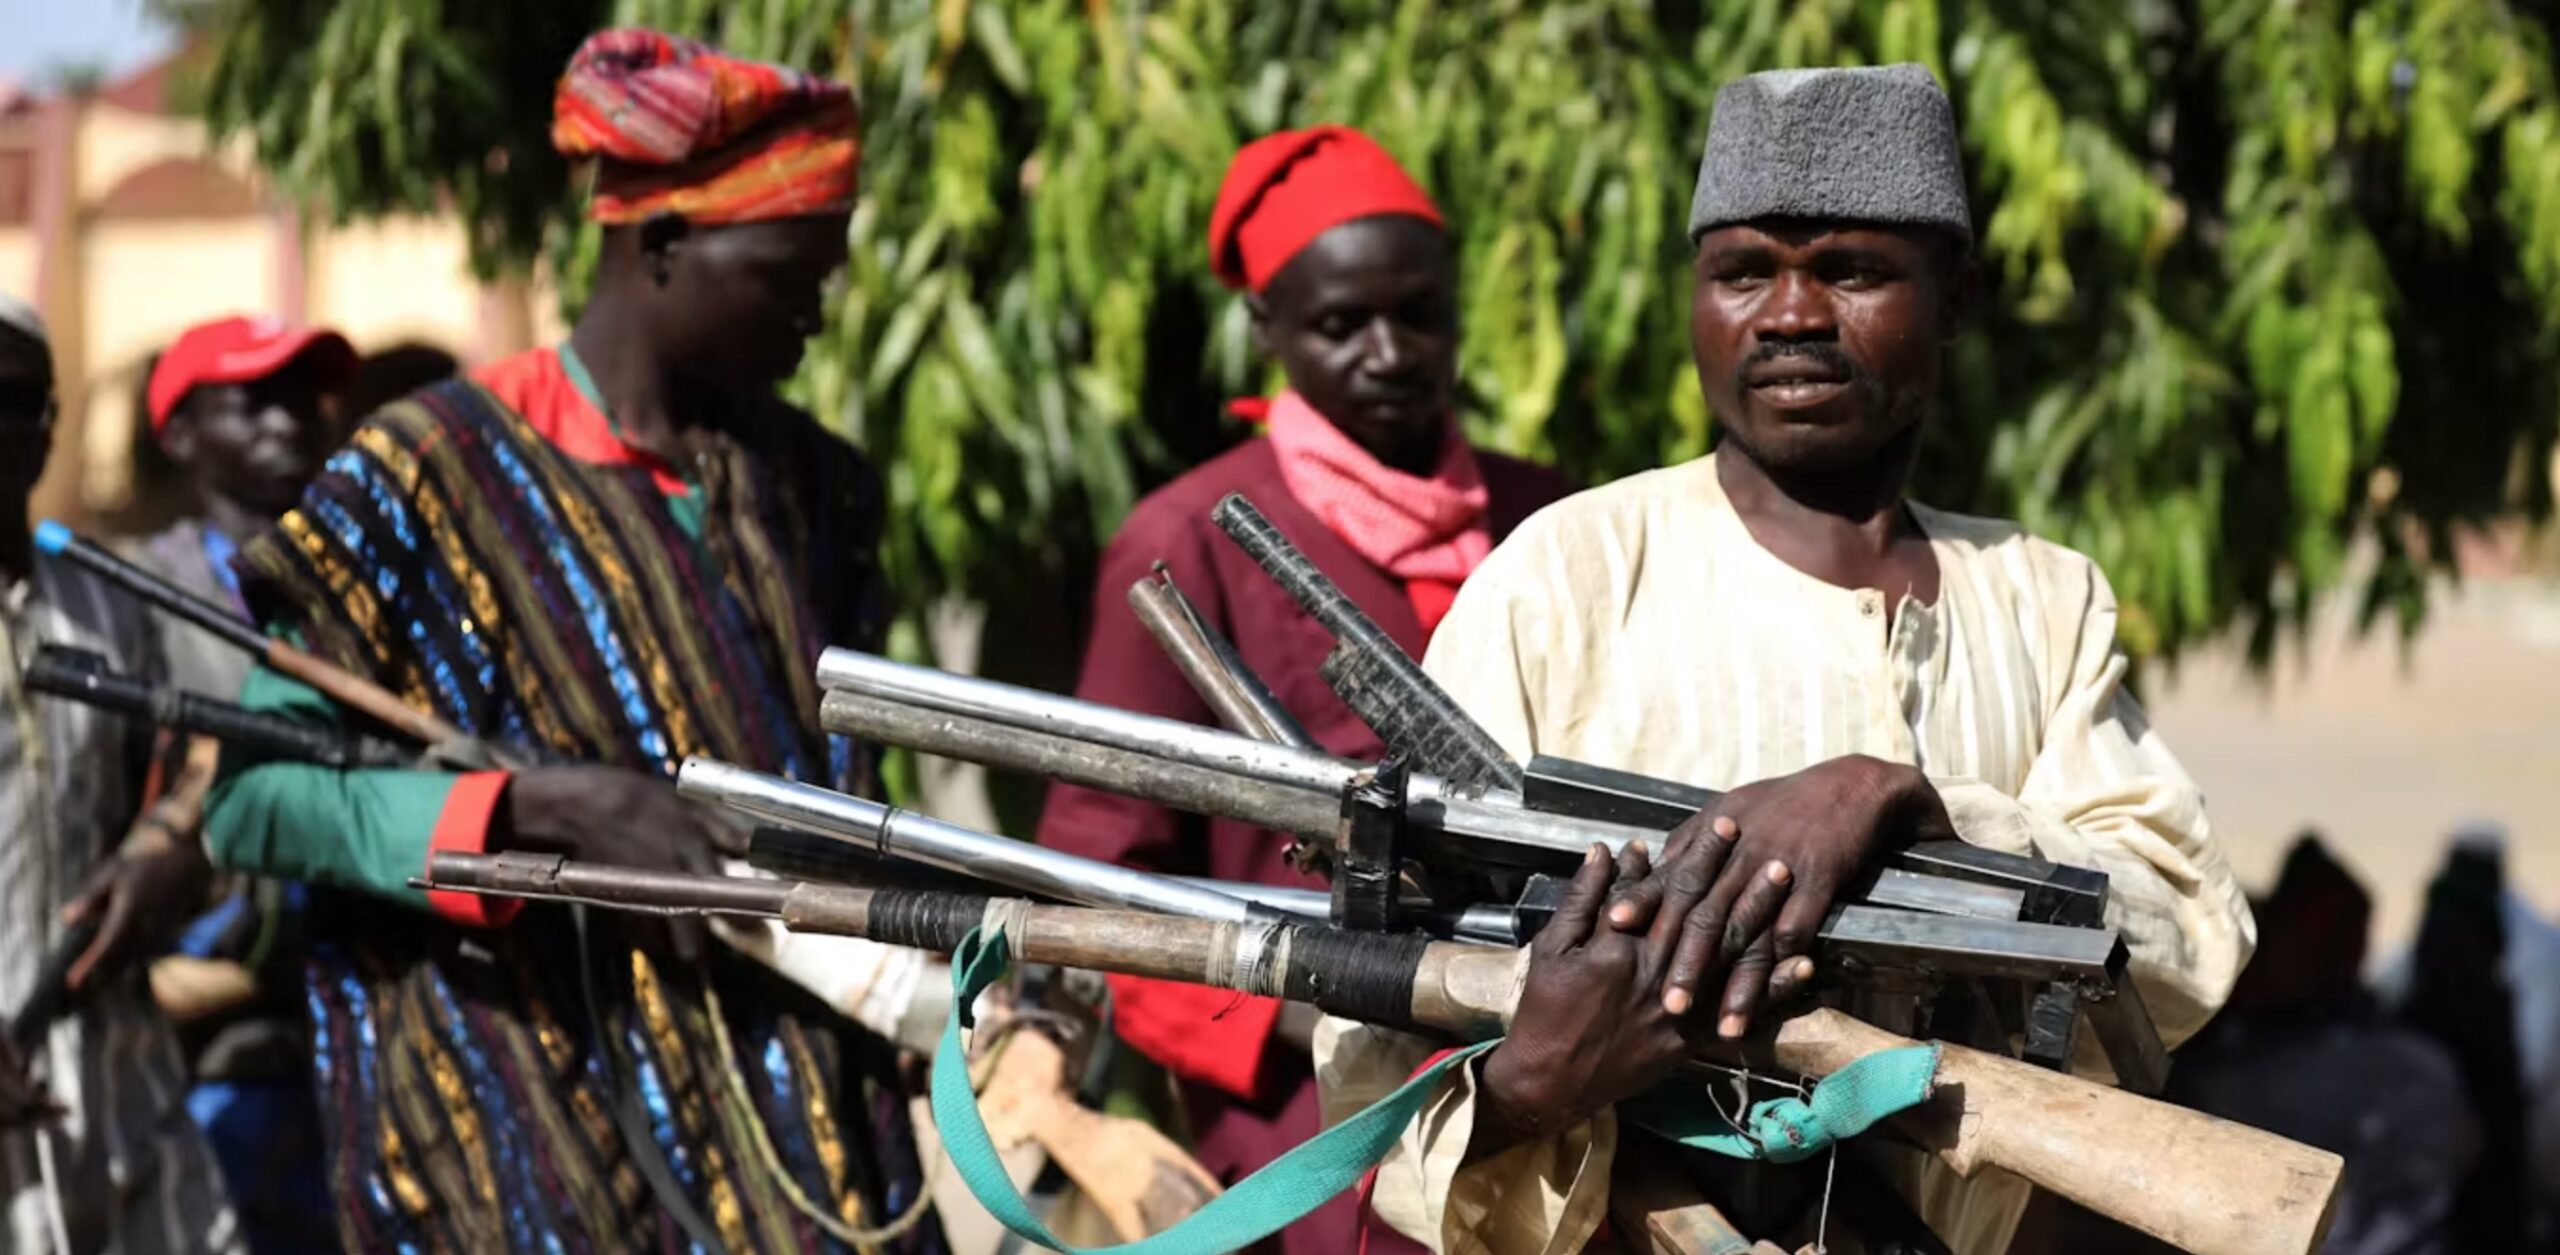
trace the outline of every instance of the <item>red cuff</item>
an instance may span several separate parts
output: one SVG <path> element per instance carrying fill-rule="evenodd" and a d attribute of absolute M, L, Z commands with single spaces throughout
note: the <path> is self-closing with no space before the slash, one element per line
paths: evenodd
<path fill-rule="evenodd" d="M 1281 1000 L 1188 983 L 1106 974 L 1112 994 L 1114 1029 L 1124 1041 L 1184 1079 L 1205 1083 L 1242 1098 L 1260 1099 L 1259 1081 L 1265 1054 L 1283 1007 Z"/>
<path fill-rule="evenodd" d="M 429 855 L 443 850 L 485 854 L 495 809 L 509 779 L 508 773 L 493 771 L 457 775 L 449 789 L 430 836 Z M 509 924 L 524 904 L 524 900 L 449 891 L 428 890 L 428 906 L 451 921 L 468 927 L 495 928 Z"/>

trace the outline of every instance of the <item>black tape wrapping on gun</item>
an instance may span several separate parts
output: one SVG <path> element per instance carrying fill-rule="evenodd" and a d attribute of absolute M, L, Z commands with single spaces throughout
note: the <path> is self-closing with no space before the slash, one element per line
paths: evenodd
<path fill-rule="evenodd" d="M 1476 724 L 1397 644 L 1328 579 L 1241 494 L 1229 494 L 1213 509 L 1212 520 L 1337 641 L 1319 671 L 1342 699 L 1385 741 L 1390 751 L 1416 769 L 1474 788 L 1521 789 L 1522 770 L 1480 725 Z"/>

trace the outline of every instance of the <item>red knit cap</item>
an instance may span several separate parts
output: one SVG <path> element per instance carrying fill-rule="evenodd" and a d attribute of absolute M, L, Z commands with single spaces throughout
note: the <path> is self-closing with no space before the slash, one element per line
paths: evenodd
<path fill-rule="evenodd" d="M 1443 218 L 1431 199 L 1381 146 L 1357 130 L 1335 124 L 1269 135 L 1242 148 L 1230 165 L 1216 200 L 1208 232 L 1212 269 L 1224 285 L 1259 292 L 1307 244 L 1333 226 L 1376 215 L 1410 215 L 1440 226 Z"/>

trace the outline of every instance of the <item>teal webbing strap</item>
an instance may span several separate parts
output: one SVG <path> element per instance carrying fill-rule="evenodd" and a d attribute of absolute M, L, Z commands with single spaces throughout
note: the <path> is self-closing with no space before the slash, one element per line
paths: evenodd
<path fill-rule="evenodd" d="M 1930 1043 L 1880 1051 L 1860 1058 L 1815 1085 L 1810 1098 L 1784 1097 L 1754 1103 L 1738 1125 L 1690 1080 L 1669 1080 L 1619 1108 L 1621 1117 L 1656 1135 L 1686 1146 L 1740 1159 L 1787 1163 L 1809 1158 L 1838 1141 L 1860 1134 L 1881 1120 L 1930 1098 L 1939 1062 L 1939 1047 Z"/>
<path fill-rule="evenodd" d="M 1076 1248 L 1062 1243 L 1039 1222 L 1006 1173 L 980 1116 L 959 1033 L 971 1023 L 975 999 L 1009 969 L 1009 950 L 1001 930 L 985 936 L 973 929 L 953 955 L 954 1010 L 932 1063 L 931 1106 L 949 1156 L 970 1190 L 1006 1228 L 1027 1241 L 1071 1255 L 1215 1255 L 1245 1247 L 1297 1221 L 1353 1185 L 1386 1154 L 1449 1070 L 1496 1044 L 1482 1041 L 1446 1056 L 1373 1105 L 1273 1161 L 1172 1228 L 1133 1243 L 1104 1248 Z M 1785 1163 L 1806 1158 L 1930 1097 L 1939 1060 L 1936 1045 L 1918 1045 L 1869 1054 L 1821 1081 L 1808 1100 L 1791 1097 L 1757 1102 L 1739 1127 L 1716 1109 L 1694 1080 L 1666 1082 L 1619 1109 L 1622 1116 L 1653 1133 L 1691 1147 L 1737 1158 Z"/>
<path fill-rule="evenodd" d="M 1060 1241 L 1040 1223 L 1007 1175 L 980 1117 L 960 1036 L 978 994 L 1005 974 L 1010 961 L 1003 932 L 984 937 L 974 929 L 953 955 L 954 1011 L 932 1063 L 931 1106 L 948 1154 L 971 1191 L 1006 1228 L 1026 1240 L 1071 1255 L 1217 1255 L 1251 1245 L 1306 1216 L 1354 1184 L 1384 1156 L 1449 1071 L 1494 1043 L 1477 1043 L 1445 1057 L 1372 1106 L 1297 1147 L 1245 1179 L 1172 1228 L 1136 1242 L 1104 1248 L 1075 1248 Z"/>

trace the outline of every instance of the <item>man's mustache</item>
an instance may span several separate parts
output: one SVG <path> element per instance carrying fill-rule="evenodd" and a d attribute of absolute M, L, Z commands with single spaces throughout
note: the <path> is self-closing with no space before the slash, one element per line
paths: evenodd
<path fill-rule="evenodd" d="M 1836 376 L 1853 388 L 1872 391 L 1874 379 L 1857 360 L 1835 343 L 1815 341 L 1797 343 L 1774 341 L 1760 344 L 1735 367 L 1733 383 L 1737 393 L 1746 391 L 1752 386 L 1750 376 L 1757 369 L 1784 360 L 1807 361 Z"/>

